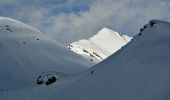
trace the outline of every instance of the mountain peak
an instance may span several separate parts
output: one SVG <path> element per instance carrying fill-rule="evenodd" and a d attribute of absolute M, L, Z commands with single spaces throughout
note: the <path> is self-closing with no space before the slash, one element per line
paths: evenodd
<path fill-rule="evenodd" d="M 118 34 L 123 35 L 110 29 L 106 27 L 105 27 L 103 28 L 99 31 L 96 33 L 97 34 L 92 37 L 95 37 L 96 35 L 102 35 L 100 36 L 105 35 L 114 35 L 112 34 L 120 35 Z"/>
<path fill-rule="evenodd" d="M 109 27 L 105 27 L 103 28 L 98 32 L 103 32 L 112 31 L 114 31 L 108 28 Z"/>
<path fill-rule="evenodd" d="M 101 40 L 106 39 L 107 41 L 107 39 L 111 37 L 112 39 L 113 37 L 116 38 L 122 39 L 120 40 L 127 42 L 125 41 L 130 41 L 132 38 L 128 36 L 114 31 L 106 27 L 102 28 L 98 33 L 97 31 L 96 35 L 95 35 L 89 39 L 92 40 L 99 40 L 103 39 Z"/>
<path fill-rule="evenodd" d="M 99 62 L 103 60 L 109 56 L 114 53 L 118 50 L 123 46 L 128 43 L 131 39 L 131 38 L 127 36 L 111 30 L 111 29 L 105 27 L 103 28 L 92 37 L 86 40 L 86 39 L 81 40 L 77 42 L 75 42 L 69 45 L 69 49 L 70 49 L 76 53 L 77 53 L 84 56 L 86 55 L 87 58 L 89 58 L 89 56 L 91 60 L 95 60 L 93 58 L 97 59 L 98 61 L 99 59 Z"/>

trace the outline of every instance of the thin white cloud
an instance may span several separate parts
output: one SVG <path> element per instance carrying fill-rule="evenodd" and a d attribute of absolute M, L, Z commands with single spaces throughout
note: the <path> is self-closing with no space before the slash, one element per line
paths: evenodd
<path fill-rule="evenodd" d="M 170 2 L 166 0 L 152 0 L 148 1 L 138 0 L 139 1 L 133 0 L 96 0 L 96 2 L 90 6 L 90 10 L 85 12 L 81 12 L 79 15 L 75 14 L 61 14 L 57 16 L 49 18 L 52 24 L 51 26 L 47 28 L 46 33 L 50 33 L 52 37 L 54 37 L 59 41 L 63 42 L 64 43 L 69 43 L 78 39 L 86 37 L 86 38 L 91 36 L 95 34 L 95 32 L 96 32 L 103 27 L 109 27 L 115 30 L 116 31 L 122 32 L 128 35 L 132 35 L 137 34 L 138 31 L 140 27 L 141 27 L 151 19 L 170 20 L 170 13 L 168 13 L 170 9 Z"/>
<path fill-rule="evenodd" d="M 93 35 L 103 27 L 108 27 L 116 31 L 124 33 L 128 35 L 135 35 L 143 25 L 152 19 L 158 19 L 168 21 L 170 21 L 170 12 L 169 14 L 170 6 L 170 1 L 168 0 L 93 0 L 93 2 L 91 5 L 88 1 L 89 6 L 89 10 L 80 12 L 78 14 L 72 13 L 65 13 L 55 14 L 49 15 L 50 11 L 56 7 L 56 4 L 52 5 L 48 8 L 44 8 L 43 6 L 37 5 L 35 8 L 35 5 L 31 6 L 21 7 L 23 8 L 18 11 L 13 13 L 15 17 L 16 16 L 20 18 L 24 17 L 28 19 L 28 24 L 29 24 L 48 34 L 50 36 L 62 43 L 67 44 L 78 40 L 82 38 L 87 38 Z M 79 2 L 75 0 L 70 0 L 72 1 L 65 3 L 67 4 L 62 4 L 62 5 L 70 7 L 74 6 L 74 1 Z M 7 0 L 2 0 L 5 1 Z"/>

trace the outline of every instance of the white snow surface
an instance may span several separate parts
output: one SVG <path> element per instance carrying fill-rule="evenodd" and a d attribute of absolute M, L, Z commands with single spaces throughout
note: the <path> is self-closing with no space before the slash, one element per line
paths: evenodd
<path fill-rule="evenodd" d="M 111 31 L 113 30 L 106 28 L 104 28 L 101 30 L 95 35 L 89 39 L 86 40 L 86 39 L 81 40 L 77 42 L 75 42 L 69 45 L 70 50 L 74 51 L 76 53 L 84 56 L 94 61 L 100 62 L 101 61 L 105 59 L 109 56 L 114 53 L 120 49 L 121 49 L 121 47 L 127 44 L 132 38 L 127 36 L 128 35 L 124 35 L 117 32 Z"/>
<path fill-rule="evenodd" d="M 57 82 L 49 86 L 36 86 L 36 85 L 24 89 L 20 89 L 11 91 L 3 91 L 0 96 L 0 100 L 60 100 L 170 100 L 170 57 L 170 44 L 169 46 L 170 38 L 170 24 L 165 22 L 155 20 L 146 25 L 146 27 L 140 33 L 139 35 L 134 37 L 130 43 L 125 46 L 120 50 L 105 60 L 86 71 L 75 75 L 64 77 Z M 156 23 L 153 25 L 150 23 Z"/>
<path fill-rule="evenodd" d="M 169 46 L 170 38 L 170 23 L 154 20 L 148 24 L 141 30 L 140 34 L 134 37 L 130 43 L 129 43 L 120 50 L 100 63 L 89 69 L 78 74 L 63 77 L 58 80 L 54 83 L 48 86 L 41 86 L 34 84 L 29 85 L 25 85 L 25 88 L 17 88 L 14 90 L 6 90 L 0 91 L 0 100 L 170 100 L 170 72 L 170 44 Z M 1 69 L 1 82 L 12 79 L 6 79 L 2 78 L 2 73 L 7 74 L 2 71 L 3 66 Z M 28 80 L 24 76 L 20 76 L 24 79 L 22 80 Z M 5 62 L 8 59 L 1 59 Z M 12 73 L 17 73 L 14 69 Z M 2 50 L 2 41 L 0 46 Z M 3 53 L 0 55 L 5 57 Z M 18 73 L 23 73 L 18 71 Z M 2 89 L 2 84 L 0 86 Z"/>
<path fill-rule="evenodd" d="M 7 90 L 13 90 L 25 87 L 28 85 L 31 85 L 37 82 L 36 81 L 37 75 L 45 71 L 53 71 L 65 74 L 73 74 L 78 73 L 87 69 L 93 65 L 92 63 L 80 56 L 72 52 L 67 48 L 38 31 L 23 23 L 13 19 L 2 17 L 0 17 L 0 91 Z"/>

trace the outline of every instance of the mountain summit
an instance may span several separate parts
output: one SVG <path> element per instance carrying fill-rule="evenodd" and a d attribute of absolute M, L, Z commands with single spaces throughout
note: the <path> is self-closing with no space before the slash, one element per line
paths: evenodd
<path fill-rule="evenodd" d="M 117 51 L 123 46 L 129 42 L 132 38 L 127 36 L 128 35 L 124 35 L 117 32 L 111 31 L 113 30 L 106 28 L 104 28 L 101 30 L 92 37 L 86 40 L 86 39 L 81 40 L 77 42 L 75 42 L 69 45 L 69 49 L 73 51 L 78 54 L 82 55 L 87 58 L 91 60 L 91 61 L 95 61 L 99 62 L 105 59 L 109 56 Z"/>

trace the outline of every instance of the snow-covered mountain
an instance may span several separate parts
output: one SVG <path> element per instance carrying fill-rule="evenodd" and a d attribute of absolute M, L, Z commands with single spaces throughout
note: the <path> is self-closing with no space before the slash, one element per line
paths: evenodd
<path fill-rule="evenodd" d="M 3 100 L 55 100 L 53 99 L 60 100 L 169 100 L 170 98 L 170 87 L 169 89 L 170 83 L 170 63 L 169 59 L 170 55 L 170 44 L 169 46 L 170 38 L 170 23 L 154 20 L 149 23 L 142 28 L 140 34 L 134 37 L 130 43 L 129 43 L 120 50 L 102 62 L 96 65 L 92 68 L 76 75 L 61 78 L 53 84 L 49 86 L 39 86 L 34 85 L 30 87 L 24 89 L 9 91 L 4 92 L 0 94 L 0 99 Z"/>
<path fill-rule="evenodd" d="M 62 45 L 48 37 L 42 33 L 34 29 L 29 26 L 22 23 L 16 20 L 8 18 L 0 17 L 0 91 L 4 89 L 10 90 L 11 89 L 21 88 L 22 87 L 29 84 L 34 84 L 34 82 L 38 75 L 44 72 L 49 71 L 53 71 L 62 73 L 67 74 L 73 74 L 78 73 L 86 69 L 87 69 L 93 65 L 93 63 L 92 63 L 86 59 L 72 52 Z"/>
<path fill-rule="evenodd" d="M 170 83 L 170 47 L 169 42 L 170 44 L 170 23 L 155 20 L 149 22 L 149 24 L 145 25 L 141 30 L 138 36 L 135 36 L 133 40 L 128 44 L 116 53 L 104 61 L 100 63 L 94 67 L 78 75 L 77 74 L 77 79 L 75 78 L 76 81 L 67 87 L 68 88 L 57 95 L 53 96 L 60 100 L 68 100 L 68 98 L 71 100 L 129 100 L 170 100 L 170 87 L 169 89 Z"/>
<path fill-rule="evenodd" d="M 74 52 L 83 56 L 91 60 L 91 61 L 98 62 L 99 62 L 105 59 L 109 56 L 117 51 L 123 46 L 129 42 L 132 38 L 127 36 L 128 35 L 124 35 L 117 32 L 115 32 L 107 28 L 104 28 L 97 33 L 97 34 L 90 38 L 86 40 L 86 39 L 81 40 L 77 42 L 75 42 L 69 45 L 68 48 Z"/>

